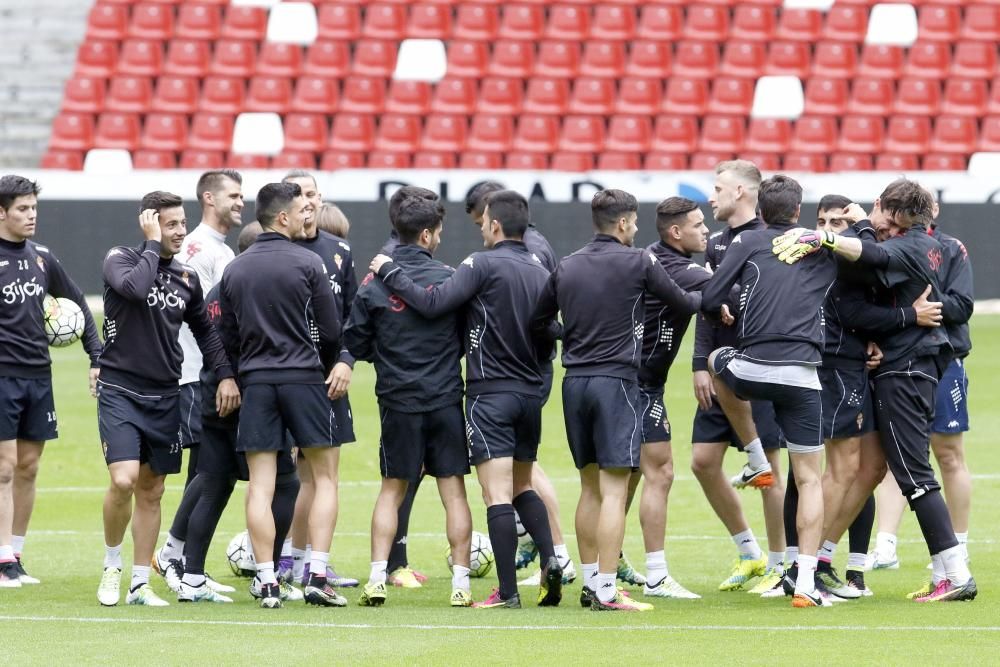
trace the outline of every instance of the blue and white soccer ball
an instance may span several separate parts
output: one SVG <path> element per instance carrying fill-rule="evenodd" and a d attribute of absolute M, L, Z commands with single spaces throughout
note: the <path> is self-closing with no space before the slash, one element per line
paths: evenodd
<path fill-rule="evenodd" d="M 84 328 L 85 320 L 82 309 L 76 303 L 69 299 L 47 296 L 43 302 L 44 326 L 50 346 L 57 347 L 64 347 L 72 344 L 81 338 Z"/>
<path fill-rule="evenodd" d="M 237 576 L 249 578 L 255 576 L 256 572 L 256 566 L 247 530 L 242 532 L 233 537 L 228 546 L 226 551 L 227 561 L 233 574 Z"/>
<path fill-rule="evenodd" d="M 470 576 L 478 578 L 486 576 L 492 569 L 495 559 L 491 543 L 488 536 L 476 531 L 472 532 L 470 559 Z M 446 559 L 449 570 L 451 570 L 453 565 L 450 546 L 446 548 Z"/>

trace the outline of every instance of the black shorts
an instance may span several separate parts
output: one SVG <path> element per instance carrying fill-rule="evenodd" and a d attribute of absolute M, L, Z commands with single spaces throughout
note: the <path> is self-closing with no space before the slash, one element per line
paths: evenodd
<path fill-rule="evenodd" d="M 562 387 L 564 416 L 569 447 L 575 464 L 578 470 L 595 463 L 601 468 L 638 468 L 640 459 L 641 429 L 639 415 L 640 403 L 639 388 L 636 382 L 608 376 L 573 376 L 564 378 Z"/>
<path fill-rule="evenodd" d="M 554 379 L 554 370 L 552 362 L 550 361 L 541 363 L 541 375 L 542 381 L 541 396 L 542 406 L 544 406 L 547 402 L 551 393 Z"/>
<path fill-rule="evenodd" d="M 236 451 L 237 435 L 237 427 L 235 423 L 227 424 L 220 420 L 206 420 L 203 429 L 203 439 L 200 445 L 197 466 L 197 473 L 228 477 L 234 477 L 242 481 L 249 481 L 249 473 L 245 453 Z M 277 475 L 294 473 L 297 468 L 289 450 L 282 450 L 277 453 Z"/>
<path fill-rule="evenodd" d="M 20 439 L 31 441 L 48 441 L 56 438 L 58 434 L 51 378 L 32 379 L 9 377 L 0 377 L 0 441 Z"/>
<path fill-rule="evenodd" d="M 202 422 L 201 416 L 202 412 L 201 402 L 202 396 L 200 381 L 180 385 L 181 440 L 182 447 L 187 448 L 192 445 L 196 445 L 201 442 Z M 214 405 L 215 396 L 211 399 Z"/>
<path fill-rule="evenodd" d="M 663 399 L 664 391 L 663 387 L 656 388 L 640 386 L 640 403 L 642 436 L 641 443 L 667 442 L 671 441 L 671 430 L 667 412 Z"/>
<path fill-rule="evenodd" d="M 693 422 L 692 443 L 727 443 L 742 451 L 743 446 L 717 401 L 707 410 L 697 407 Z M 753 419 L 764 450 L 778 449 L 785 446 L 785 440 L 777 423 L 773 406 L 769 401 L 750 400 Z"/>
<path fill-rule="evenodd" d="M 286 430 L 301 448 L 337 446 L 335 418 L 324 384 L 252 384 L 244 387 L 240 412 L 237 451 L 277 451 L 289 448 L 286 436 Z"/>
<path fill-rule="evenodd" d="M 823 438 L 826 440 L 858 437 L 875 430 L 874 410 L 868 374 L 864 368 L 851 369 L 822 367 L 817 370 L 822 387 L 823 419 Z"/>
<path fill-rule="evenodd" d="M 410 413 L 398 411 L 379 405 L 381 422 L 380 457 L 380 470 L 383 478 L 400 479 L 416 482 L 424 472 L 434 478 L 464 476 L 470 472 L 468 451 L 465 443 L 464 420 L 461 403 L 457 403 L 452 406 L 428 412 Z"/>
<path fill-rule="evenodd" d="M 542 399 L 536 396 L 514 393 L 489 393 L 466 397 L 466 429 L 470 461 L 474 466 L 491 459 L 510 457 L 517 461 L 532 462 L 536 461 L 541 432 L 541 421 Z"/>
<path fill-rule="evenodd" d="M 346 394 L 344 397 L 331 402 L 335 420 L 335 441 L 343 444 L 355 442 L 356 438 L 353 426 L 353 416 L 349 398 Z"/>
<path fill-rule="evenodd" d="M 106 464 L 137 459 L 142 464 L 148 464 L 155 473 L 161 475 L 177 473 L 181 470 L 182 452 L 180 441 L 180 423 L 179 394 L 158 395 L 144 394 L 99 381 L 97 402 L 99 431 Z"/>

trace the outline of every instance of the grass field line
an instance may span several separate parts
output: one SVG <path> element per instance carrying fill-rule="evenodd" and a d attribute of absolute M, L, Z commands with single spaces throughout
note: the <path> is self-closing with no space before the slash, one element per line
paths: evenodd
<path fill-rule="evenodd" d="M 591 625 L 482 625 L 428 624 L 340 623 L 289 621 L 245 621 L 231 620 L 86 617 L 0 615 L 0 621 L 53 622 L 92 624 L 183 625 L 206 626 L 317 628 L 354 630 L 387 629 L 401 630 L 452 631 L 456 630 L 479 631 L 542 631 L 546 632 L 571 630 L 588 631 L 596 629 Z M 659 631 L 749 632 L 826 631 L 855 632 L 978 632 L 991 633 L 1000 632 L 1000 626 L 904 626 L 882 625 L 877 626 L 861 625 L 784 625 L 766 626 L 651 624 L 613 626 L 614 631 L 644 632 Z"/>

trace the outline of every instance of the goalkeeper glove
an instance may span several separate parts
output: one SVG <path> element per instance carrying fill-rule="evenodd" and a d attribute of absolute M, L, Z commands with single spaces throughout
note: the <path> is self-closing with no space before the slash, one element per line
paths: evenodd
<path fill-rule="evenodd" d="M 835 249 L 837 242 L 837 235 L 831 232 L 818 230 L 809 230 L 802 228 L 796 228 L 772 240 L 772 252 L 778 256 L 779 260 L 792 265 L 804 257 L 817 251 L 821 248 Z"/>

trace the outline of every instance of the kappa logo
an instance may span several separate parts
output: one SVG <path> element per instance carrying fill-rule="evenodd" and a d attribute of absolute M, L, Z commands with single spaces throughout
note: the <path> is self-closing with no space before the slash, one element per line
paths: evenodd
<path fill-rule="evenodd" d="M 531 256 L 534 262 L 541 264 L 541 261 L 537 254 L 533 253 L 532 254 Z"/>
<path fill-rule="evenodd" d="M 474 268 L 474 256 L 470 255 L 462 261 L 462 264 L 469 266 L 470 268 Z"/>
<path fill-rule="evenodd" d="M 652 264 L 656 264 L 657 260 L 655 256 L 651 253 L 647 253 L 650 260 Z"/>
<path fill-rule="evenodd" d="M 7 266 L 10 264 L 9 260 L 0 260 L 0 268 L 2 268 Z"/>
<path fill-rule="evenodd" d="M 122 254 L 122 252 L 121 248 L 117 247 L 111 249 L 108 253 L 107 257 L 113 257 Z"/>
<path fill-rule="evenodd" d="M 958 428 L 960 425 L 958 421 L 956 420 L 952 420 L 947 424 L 948 428 Z"/>

